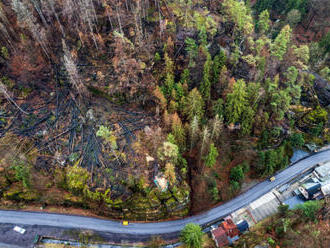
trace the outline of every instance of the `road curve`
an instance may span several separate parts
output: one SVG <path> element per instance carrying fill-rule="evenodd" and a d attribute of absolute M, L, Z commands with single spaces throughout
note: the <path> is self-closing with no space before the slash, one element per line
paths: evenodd
<path fill-rule="evenodd" d="M 194 216 L 179 220 L 150 223 L 131 223 L 127 226 L 123 226 L 120 222 L 88 217 L 46 213 L 18 211 L 14 211 L 0 210 L 0 223 L 7 223 L 21 225 L 31 225 L 46 226 L 66 228 L 91 229 L 92 230 L 117 234 L 124 234 L 128 237 L 136 237 L 136 235 L 159 235 L 179 232 L 188 223 L 193 222 L 202 225 L 208 224 L 228 215 L 236 210 L 245 206 L 273 189 L 278 186 L 288 182 L 295 177 L 319 163 L 325 162 L 330 160 L 330 150 L 326 150 L 312 155 L 297 162 L 277 174 L 274 183 L 267 180 L 256 185 L 244 193 L 229 201 L 208 211 Z"/>

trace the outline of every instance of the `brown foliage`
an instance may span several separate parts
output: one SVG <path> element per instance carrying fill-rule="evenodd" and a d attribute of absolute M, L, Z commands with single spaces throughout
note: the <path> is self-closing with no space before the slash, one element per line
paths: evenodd
<path fill-rule="evenodd" d="M 42 79 L 43 77 L 43 71 L 46 67 L 46 63 L 44 59 L 41 55 L 41 54 L 37 52 L 35 53 L 28 53 L 24 51 L 18 51 L 18 52 L 14 54 L 9 63 L 10 63 L 10 67 L 12 75 L 16 77 L 22 82 L 27 83 L 38 79 Z"/>
<path fill-rule="evenodd" d="M 180 127 L 182 126 L 182 122 L 178 114 L 177 113 L 176 111 L 175 113 L 171 115 L 171 118 L 172 126 L 180 126 Z"/>
<path fill-rule="evenodd" d="M 126 38 L 124 36 L 116 35 L 114 36 L 115 41 L 113 45 L 114 47 L 115 56 L 112 58 L 112 62 L 115 74 L 119 84 L 115 87 L 121 92 L 128 91 L 131 96 L 137 93 L 139 89 L 145 87 L 144 83 L 139 80 L 140 79 L 139 74 L 143 73 L 140 64 L 135 57 L 135 53 L 133 44 Z"/>
<path fill-rule="evenodd" d="M 234 77 L 230 78 L 228 81 L 228 85 L 223 92 L 223 98 L 226 98 L 227 94 L 231 92 L 232 92 L 233 87 L 236 82 Z"/>
<path fill-rule="evenodd" d="M 159 100 L 159 104 L 161 108 L 162 109 L 166 109 L 167 104 L 166 97 L 165 99 L 164 95 L 159 87 L 157 86 L 153 92 L 153 95 Z"/>

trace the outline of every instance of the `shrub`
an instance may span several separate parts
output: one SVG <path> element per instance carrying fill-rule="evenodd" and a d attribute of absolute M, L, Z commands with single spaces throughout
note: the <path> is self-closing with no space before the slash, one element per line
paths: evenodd
<path fill-rule="evenodd" d="M 292 147 L 296 148 L 300 148 L 304 145 L 305 141 L 302 134 L 300 133 L 295 133 L 290 136 L 290 142 L 292 146 Z"/>
<path fill-rule="evenodd" d="M 276 245 L 276 243 L 270 236 L 269 238 L 268 236 L 267 241 L 269 244 L 269 245 L 273 246 L 272 247 Z"/>
<path fill-rule="evenodd" d="M 156 51 L 154 58 L 155 62 L 157 62 L 161 60 L 161 57 L 159 53 L 157 52 Z"/>
<path fill-rule="evenodd" d="M 13 164 L 11 167 L 14 171 L 16 180 L 21 181 L 23 185 L 25 188 L 29 188 L 31 184 L 31 180 L 30 169 L 29 165 L 24 162 L 25 161 L 19 160 L 15 160 L 14 159 Z"/>
<path fill-rule="evenodd" d="M 283 204 L 279 206 L 278 209 L 280 215 L 282 216 L 286 216 L 288 212 L 289 206 L 290 205 Z"/>
<path fill-rule="evenodd" d="M 1 54 L 3 58 L 8 59 L 9 57 L 9 53 L 7 48 L 5 47 L 1 47 Z"/>
<path fill-rule="evenodd" d="M 107 143 L 109 143 L 112 149 L 117 149 L 118 147 L 116 141 L 116 137 L 113 133 L 108 127 L 101 125 L 96 133 L 96 136 L 104 138 Z"/>
<path fill-rule="evenodd" d="M 316 127 L 312 127 L 309 132 L 311 132 L 309 133 L 316 137 L 320 136 L 323 130 L 323 125 L 324 125 L 321 121 Z"/>
<path fill-rule="evenodd" d="M 231 180 L 230 182 L 232 191 L 234 191 L 234 192 L 240 189 L 240 185 L 239 182 Z"/>
<path fill-rule="evenodd" d="M 60 168 L 56 168 L 54 172 L 54 180 L 56 187 L 60 188 L 65 189 L 68 187 L 67 184 L 66 179 L 66 175 L 65 171 Z"/>
<path fill-rule="evenodd" d="M 66 177 L 67 185 L 70 191 L 74 193 L 82 193 L 87 186 L 88 179 L 91 177 L 86 169 L 79 166 L 77 162 L 74 166 L 70 166 L 66 168 Z"/>
<path fill-rule="evenodd" d="M 208 187 L 208 191 L 212 197 L 213 200 L 215 201 L 219 200 L 219 192 L 217 188 L 217 184 L 215 178 L 211 177 L 207 179 Z"/>
<path fill-rule="evenodd" d="M 218 187 L 214 187 L 209 190 L 209 191 L 212 197 L 212 198 L 214 201 L 218 201 L 219 199 L 219 192 L 217 188 Z"/>
<path fill-rule="evenodd" d="M 244 174 L 248 173 L 250 169 L 250 166 L 247 161 L 244 161 L 241 165 L 242 167 L 242 171 L 243 169 Z"/>
<path fill-rule="evenodd" d="M 296 9 L 292 9 L 287 15 L 287 22 L 291 25 L 289 26 L 294 26 L 300 22 L 301 20 L 301 13 Z"/>
<path fill-rule="evenodd" d="M 329 32 L 320 40 L 319 45 L 322 48 L 324 48 L 325 52 L 326 53 L 330 52 L 330 32 Z"/>
<path fill-rule="evenodd" d="M 309 220 L 314 221 L 316 220 L 316 215 L 319 210 L 320 210 L 321 206 L 320 202 L 318 201 L 308 201 L 302 204 L 299 204 L 296 208 L 301 211 L 304 217 Z"/>
<path fill-rule="evenodd" d="M 230 179 L 234 181 L 239 182 L 244 178 L 244 174 L 242 166 L 235 166 L 237 167 L 233 167 L 230 172 Z"/>
<path fill-rule="evenodd" d="M 307 123 L 310 124 L 319 124 L 320 122 L 327 123 L 328 119 L 328 114 L 326 110 L 318 106 L 317 105 L 316 109 L 315 109 L 306 115 L 303 120 Z"/>

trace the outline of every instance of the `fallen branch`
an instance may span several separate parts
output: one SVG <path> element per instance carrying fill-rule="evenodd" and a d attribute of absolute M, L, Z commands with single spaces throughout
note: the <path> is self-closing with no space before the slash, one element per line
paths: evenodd
<path fill-rule="evenodd" d="M 51 139 L 47 141 L 43 144 L 38 147 L 44 147 L 41 149 L 39 149 L 39 152 L 43 150 L 48 147 L 48 145 L 54 141 L 58 138 L 62 136 L 63 135 L 64 135 L 69 132 L 74 128 L 76 128 L 76 126 L 71 128 L 67 130 L 66 130 L 63 132 L 57 135 Z"/>
<path fill-rule="evenodd" d="M 2 93 L 5 97 L 6 99 L 12 103 L 23 113 L 27 115 L 30 114 L 28 113 L 21 108 L 12 98 L 8 92 L 5 85 L 1 82 L 0 83 L 0 93 Z"/>

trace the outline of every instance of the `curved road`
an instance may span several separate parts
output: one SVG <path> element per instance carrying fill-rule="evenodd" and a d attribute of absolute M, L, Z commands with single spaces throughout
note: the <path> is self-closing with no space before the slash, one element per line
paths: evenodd
<path fill-rule="evenodd" d="M 321 163 L 330 160 L 330 150 L 325 150 L 303 159 L 295 163 L 286 169 L 278 173 L 274 182 L 267 180 L 256 185 L 244 193 L 229 201 L 204 213 L 180 220 L 151 223 L 131 223 L 127 226 L 123 226 L 120 222 L 87 217 L 57 214 L 17 211 L 4 211 L 0 210 L 0 223 L 7 223 L 21 225 L 31 225 L 46 226 L 68 228 L 91 229 L 97 231 L 107 232 L 117 234 L 123 234 L 133 239 L 138 235 L 148 235 L 176 233 L 180 231 L 188 223 L 193 222 L 202 225 L 206 225 L 228 215 L 238 209 L 245 206 L 273 189 L 278 186 L 288 182 L 300 174 L 314 167 L 317 163 Z"/>

